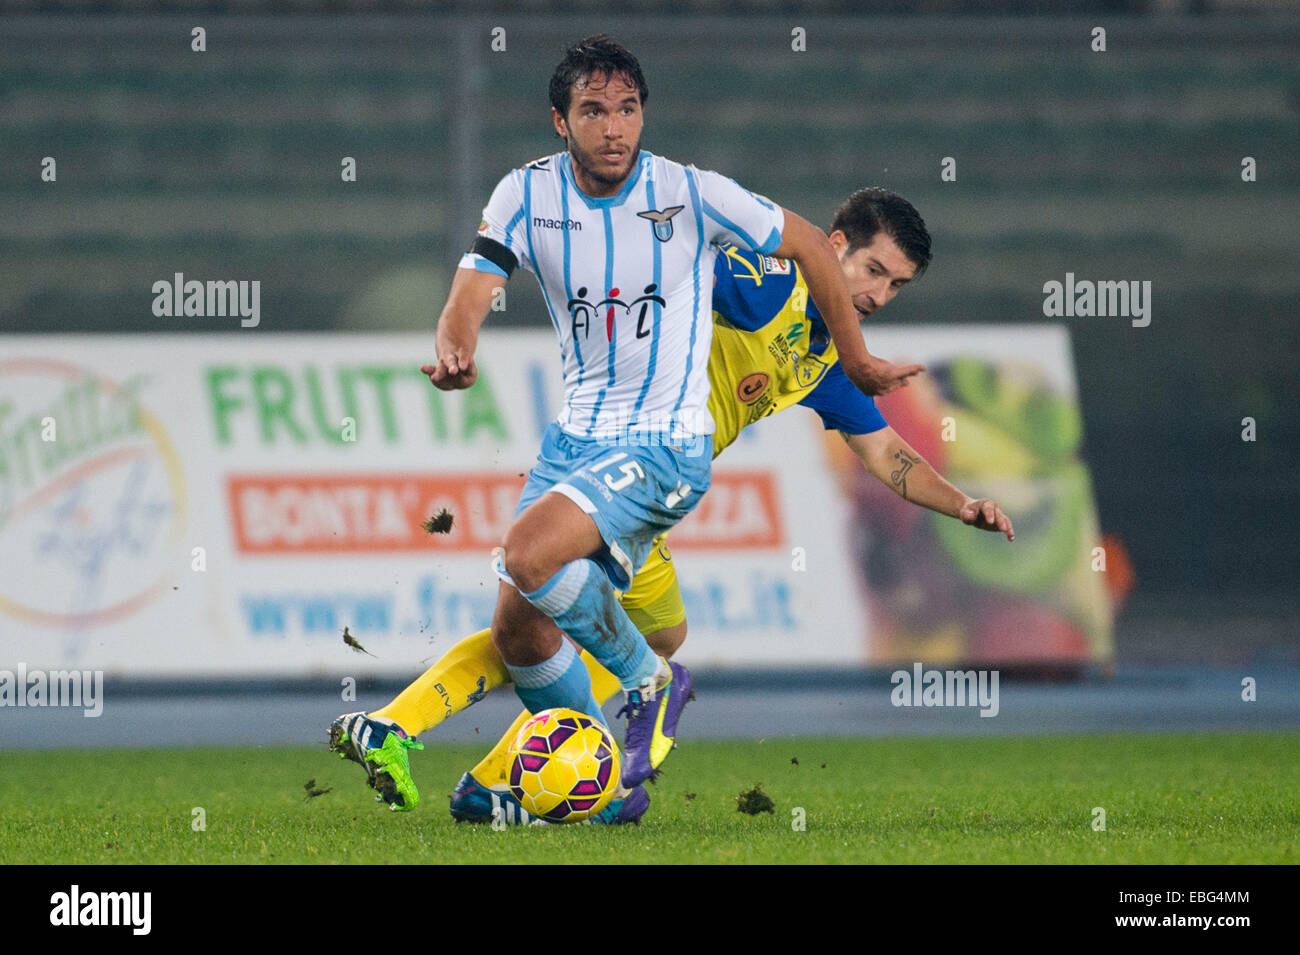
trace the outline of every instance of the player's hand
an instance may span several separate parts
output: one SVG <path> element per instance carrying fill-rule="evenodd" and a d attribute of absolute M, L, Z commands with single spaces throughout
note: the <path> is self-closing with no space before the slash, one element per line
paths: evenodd
<path fill-rule="evenodd" d="M 474 384 L 477 378 L 477 368 L 469 348 L 453 349 L 439 358 L 436 364 L 420 366 L 422 373 L 428 375 L 432 384 L 441 390 L 448 391 L 468 388 Z"/>
<path fill-rule="evenodd" d="M 990 499 L 970 499 L 960 508 L 959 517 L 965 524 L 984 530 L 1004 533 L 1009 541 L 1014 541 L 1015 537 L 1012 522 L 1001 510 L 997 502 Z"/>
<path fill-rule="evenodd" d="M 926 370 L 924 364 L 896 364 L 888 360 L 869 355 L 866 362 L 851 369 L 846 368 L 846 373 L 857 387 L 867 395 L 876 396 L 888 394 L 909 384 L 910 378 Z"/>

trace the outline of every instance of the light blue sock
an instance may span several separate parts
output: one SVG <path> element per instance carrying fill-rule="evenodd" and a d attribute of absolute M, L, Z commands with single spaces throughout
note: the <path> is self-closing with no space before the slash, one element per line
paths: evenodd
<path fill-rule="evenodd" d="M 517 695 L 526 708 L 532 713 L 556 707 L 565 707 L 578 710 L 604 723 L 602 712 L 592 693 L 590 676 L 578 653 L 566 639 L 554 656 L 540 664 L 524 666 L 505 665 L 514 682 Z"/>
<path fill-rule="evenodd" d="M 587 651 L 619 680 L 624 689 L 636 689 L 654 676 L 659 666 L 659 659 L 623 609 L 607 576 L 595 562 L 584 558 L 569 563 L 535 592 L 521 594 L 534 606 L 553 619 L 556 625 Z"/>

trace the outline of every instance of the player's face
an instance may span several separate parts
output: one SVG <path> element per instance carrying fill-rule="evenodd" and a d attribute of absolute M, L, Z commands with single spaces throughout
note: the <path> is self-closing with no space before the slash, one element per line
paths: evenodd
<path fill-rule="evenodd" d="M 573 84 L 567 118 L 552 109 L 556 131 L 566 139 L 578 186 L 594 198 L 614 195 L 629 176 L 637 159 L 643 123 L 643 114 L 638 91 L 624 76 L 596 74 Z"/>
<path fill-rule="evenodd" d="M 869 245 L 859 248 L 849 255 L 847 238 L 842 231 L 835 231 L 829 238 L 840 260 L 853 303 L 862 319 L 887 304 L 915 274 L 916 266 L 885 232 L 877 233 Z"/>

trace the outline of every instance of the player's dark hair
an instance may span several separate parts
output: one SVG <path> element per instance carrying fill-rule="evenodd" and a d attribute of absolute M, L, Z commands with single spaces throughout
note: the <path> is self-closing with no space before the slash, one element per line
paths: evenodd
<path fill-rule="evenodd" d="M 923 273 L 931 260 L 931 238 L 919 213 L 905 198 L 882 188 L 873 187 L 857 190 L 839 207 L 832 222 L 831 231 L 843 231 L 847 239 L 849 254 L 870 244 L 878 233 L 885 232 L 916 267 L 917 278 Z"/>
<path fill-rule="evenodd" d="M 640 102 L 643 106 L 648 98 L 648 87 L 636 57 L 604 33 L 585 38 L 568 48 L 550 80 L 549 93 L 551 105 L 567 120 L 573 85 L 586 77 L 601 75 L 607 79 L 622 75 L 638 90 Z"/>

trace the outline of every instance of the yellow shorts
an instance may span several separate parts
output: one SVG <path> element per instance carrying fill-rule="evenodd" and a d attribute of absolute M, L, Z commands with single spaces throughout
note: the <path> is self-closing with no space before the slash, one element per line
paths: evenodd
<path fill-rule="evenodd" d="M 665 539 L 660 538 L 644 564 L 633 578 L 630 589 L 621 595 L 622 606 L 638 629 L 645 635 L 676 626 L 685 620 L 686 614 L 669 548 Z"/>

